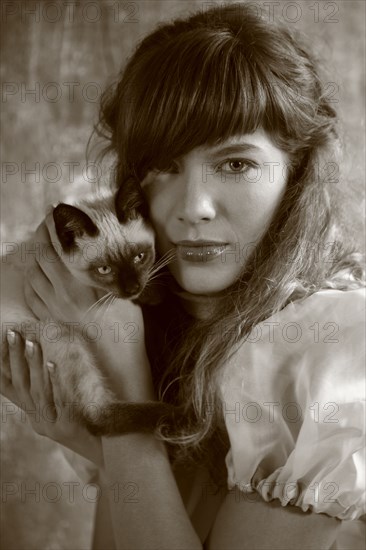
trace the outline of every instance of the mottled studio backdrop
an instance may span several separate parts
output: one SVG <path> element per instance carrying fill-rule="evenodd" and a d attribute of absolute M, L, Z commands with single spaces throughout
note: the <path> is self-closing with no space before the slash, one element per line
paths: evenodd
<path fill-rule="evenodd" d="M 224 3 L 177 0 L 117 1 L 40 2 L 3 0 L 1 4 L 2 80 L 1 124 L 1 226 L 3 243 L 20 239 L 41 220 L 48 204 L 92 191 L 101 172 L 91 159 L 89 167 L 85 159 L 86 144 L 97 116 L 98 103 L 103 87 L 112 80 L 133 50 L 137 42 L 159 22 L 193 10 Z M 2 451 L 1 467 L 3 494 L 1 521 L 1 545 L 4 550 L 76 550 L 89 548 L 94 496 L 66 463 L 56 444 L 33 435 L 26 422 L 18 415 L 5 415 L 1 421 Z M 307 34 L 317 51 L 326 61 L 329 100 L 337 106 L 343 119 L 345 155 L 340 184 L 345 194 L 345 223 L 359 235 L 359 242 L 363 245 L 365 112 L 364 104 L 365 90 L 364 58 L 365 44 L 365 2 L 349 0 L 297 2 L 253 1 L 267 17 L 281 17 Z M 74 498 L 71 490 L 73 482 L 75 489 Z"/>

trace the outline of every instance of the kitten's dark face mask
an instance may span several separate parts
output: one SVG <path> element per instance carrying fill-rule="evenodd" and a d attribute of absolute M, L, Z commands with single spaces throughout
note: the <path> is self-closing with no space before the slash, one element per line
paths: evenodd
<path fill-rule="evenodd" d="M 154 233 L 147 219 L 147 209 L 141 193 L 135 190 L 131 185 L 121 186 L 116 195 L 91 203 L 87 203 L 80 208 L 62 203 L 54 209 L 53 216 L 57 235 L 60 241 L 63 253 L 62 259 L 76 278 L 87 285 L 103 289 L 117 297 L 127 299 L 138 299 L 148 283 L 155 259 Z"/>

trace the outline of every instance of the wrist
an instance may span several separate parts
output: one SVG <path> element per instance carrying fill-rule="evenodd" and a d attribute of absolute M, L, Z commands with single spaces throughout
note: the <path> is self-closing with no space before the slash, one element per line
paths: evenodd
<path fill-rule="evenodd" d="M 98 366 L 103 374 L 109 382 L 110 389 L 112 390 L 119 400 L 127 402 L 142 402 L 152 400 L 157 400 L 153 384 L 150 364 L 145 349 L 138 348 L 130 349 L 119 348 L 118 344 L 112 344 L 108 346 L 102 346 L 97 350 L 92 351 L 98 362 Z"/>
<path fill-rule="evenodd" d="M 144 403 L 148 401 L 158 401 L 158 399 L 154 389 L 151 377 L 147 377 L 143 380 L 136 382 L 130 380 L 125 382 L 123 389 L 123 401 L 131 403 Z"/>
<path fill-rule="evenodd" d="M 123 461 L 127 469 L 133 469 L 133 463 L 136 467 L 139 461 L 148 461 L 152 458 L 162 457 L 164 460 L 168 458 L 168 453 L 164 443 L 156 438 L 153 433 L 133 432 L 111 437 L 101 436 L 101 442 L 103 453 L 103 459 L 105 466 L 105 473 L 108 473 L 108 464 L 116 458 L 119 462 L 122 452 L 125 459 L 129 456 L 134 459 L 132 463 L 127 460 Z"/>
<path fill-rule="evenodd" d="M 104 459 L 103 454 L 102 441 L 100 436 L 94 436 L 88 432 L 86 439 L 82 438 L 80 439 L 74 438 L 69 442 L 64 441 L 62 444 L 66 447 L 71 449 L 78 454 L 84 458 L 95 464 L 99 468 L 104 468 Z"/>

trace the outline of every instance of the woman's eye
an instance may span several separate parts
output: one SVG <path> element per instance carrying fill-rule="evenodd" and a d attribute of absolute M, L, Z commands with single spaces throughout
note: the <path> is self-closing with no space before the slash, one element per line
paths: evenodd
<path fill-rule="evenodd" d="M 246 160 L 240 159 L 229 159 L 221 164 L 218 168 L 219 171 L 224 174 L 227 175 L 243 174 L 252 168 L 256 168 L 255 163 Z"/>
<path fill-rule="evenodd" d="M 106 275 L 110 273 L 111 273 L 112 270 L 110 266 L 100 266 L 102 267 L 98 267 L 97 270 L 101 275 Z"/>
<path fill-rule="evenodd" d="M 136 255 L 133 259 L 133 263 L 140 263 L 144 261 L 146 254 L 144 252 L 140 252 L 140 253 Z"/>

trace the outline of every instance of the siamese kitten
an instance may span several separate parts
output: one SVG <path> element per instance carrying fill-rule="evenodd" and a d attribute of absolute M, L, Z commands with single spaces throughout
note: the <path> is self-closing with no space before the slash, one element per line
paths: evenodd
<path fill-rule="evenodd" d="M 60 243 L 60 256 L 67 268 L 75 278 L 84 283 L 109 293 L 106 302 L 114 297 L 152 303 L 160 299 L 146 288 L 150 276 L 164 265 L 163 261 L 154 265 L 155 259 L 154 233 L 147 217 L 147 208 L 140 188 L 133 179 L 128 179 L 116 193 L 109 192 L 92 200 L 86 200 L 75 206 L 60 203 L 53 211 L 56 232 Z M 119 401 L 107 384 L 83 338 L 76 328 L 53 319 L 41 324 L 27 307 L 23 293 L 24 278 L 27 265 L 25 253 L 27 242 L 14 253 L 2 256 L 1 271 L 2 360 L 8 363 L 8 346 L 4 345 L 7 329 L 14 329 L 31 340 L 39 340 L 45 357 L 57 365 L 56 371 L 63 401 L 72 405 L 75 417 L 84 422 L 91 433 L 102 435 L 111 435 L 133 431 L 152 431 L 161 416 L 170 414 L 171 407 L 161 402 L 127 403 Z"/>

